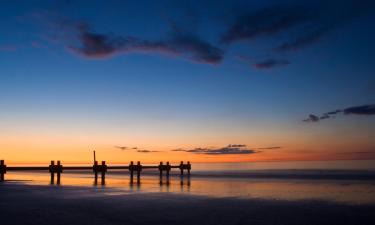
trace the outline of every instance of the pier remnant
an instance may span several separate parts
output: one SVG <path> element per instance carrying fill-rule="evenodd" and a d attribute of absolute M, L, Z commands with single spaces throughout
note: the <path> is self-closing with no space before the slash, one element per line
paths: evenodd
<path fill-rule="evenodd" d="M 119 165 L 107 166 L 105 161 L 98 165 L 98 161 L 95 161 L 93 166 L 68 166 L 64 167 L 59 160 L 56 165 L 52 159 L 49 166 L 6 166 L 4 160 L 0 160 L 0 181 L 4 181 L 4 174 L 10 171 L 48 171 L 50 174 L 50 183 L 55 185 L 55 173 L 57 178 L 56 184 L 60 185 L 61 179 L 61 174 L 66 170 L 70 171 L 75 170 L 92 170 L 94 174 L 94 184 L 97 185 L 98 183 L 98 173 L 102 174 L 101 175 L 101 184 L 104 185 L 107 170 L 130 170 L 130 183 L 133 184 L 134 172 L 137 172 L 137 184 L 140 184 L 141 180 L 141 173 L 143 169 L 158 169 L 159 171 L 160 184 L 164 183 L 163 182 L 163 171 L 166 171 L 167 184 L 171 183 L 170 182 L 170 173 L 172 169 L 180 169 L 181 174 L 181 178 L 183 178 L 184 170 L 187 170 L 188 179 L 190 175 L 191 166 L 189 161 L 185 165 L 182 161 L 180 165 L 171 165 L 168 161 L 165 165 L 161 161 L 159 165 L 141 165 L 141 162 L 139 160 L 135 165 L 132 160 L 128 166 L 124 165 Z"/>
<path fill-rule="evenodd" d="M 140 177 L 142 169 L 142 164 L 141 166 L 140 161 L 138 161 L 137 164 L 137 184 L 140 184 Z"/>
<path fill-rule="evenodd" d="M 49 166 L 49 170 L 51 178 L 50 180 L 50 184 L 54 184 L 54 177 L 55 173 L 54 168 L 55 165 L 54 160 L 52 160 L 50 165 Z"/>
<path fill-rule="evenodd" d="M 105 185 L 105 174 L 107 171 L 107 164 L 106 166 L 105 161 L 102 161 L 102 164 L 100 165 L 99 166 L 97 161 L 95 161 L 93 166 L 94 178 L 94 184 L 97 185 L 98 175 L 98 173 L 101 173 L 101 185 Z"/>
<path fill-rule="evenodd" d="M 0 160 L 0 181 L 4 181 L 5 174 L 6 172 L 6 166 L 4 160 Z"/>

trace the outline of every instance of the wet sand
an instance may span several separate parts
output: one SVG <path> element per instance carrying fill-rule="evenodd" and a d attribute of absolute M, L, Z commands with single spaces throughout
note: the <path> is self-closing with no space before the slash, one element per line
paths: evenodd
<path fill-rule="evenodd" d="M 375 224 L 375 218 L 373 214 L 375 210 L 375 205 L 369 204 L 348 204 L 323 201 L 290 201 L 274 200 L 227 198 L 218 198 L 171 193 L 144 193 L 140 192 L 134 193 L 128 192 L 104 191 L 100 188 L 86 187 L 72 187 L 66 186 L 62 187 L 44 186 L 5 183 L 0 185 L 0 225 L 7 225 L 20 224 L 24 225 L 31 224 L 39 225 L 48 224 L 62 225 L 79 224 L 106 224 L 167 225 L 171 224 L 192 225 L 203 224 L 207 225 L 232 224 L 241 225 L 274 224 L 293 224 L 298 225 L 309 224 L 313 225 L 324 224 L 337 224 L 344 225 L 349 224 L 358 225 Z"/>

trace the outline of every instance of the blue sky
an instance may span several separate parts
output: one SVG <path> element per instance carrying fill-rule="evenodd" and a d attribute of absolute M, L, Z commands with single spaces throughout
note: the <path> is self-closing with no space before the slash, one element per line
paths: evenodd
<path fill-rule="evenodd" d="M 371 1 L 318 1 L 301 4 L 296 1 L 220 1 L 207 1 L 203 3 L 196 1 L 135 1 L 73 1 L 4 1 L 0 10 L 0 25 L 2 29 L 0 39 L 0 122 L 4 125 L 1 131 L 8 135 L 21 132 L 38 133 L 36 125 L 50 127 L 49 131 L 58 133 L 64 129 L 79 130 L 83 133 L 92 129 L 102 130 L 102 134 L 124 136 L 125 143 L 106 143 L 106 145 L 127 145 L 129 138 L 126 129 L 148 136 L 156 133 L 167 135 L 189 136 L 187 143 L 181 142 L 181 147 L 222 146 L 226 143 L 268 145 L 294 146 L 291 136 L 306 133 L 306 139 L 313 141 L 320 137 L 325 141 L 327 129 L 333 140 L 337 140 L 340 129 L 348 129 L 352 136 L 368 137 L 361 144 L 371 151 L 375 145 L 371 138 L 374 130 L 375 72 L 374 18 L 375 7 Z M 302 122 L 312 114 L 318 117 L 333 110 L 343 110 L 335 118 L 323 119 L 314 122 Z M 370 113 L 345 114 L 344 108 L 370 106 Z M 292 49 L 280 51 L 274 50 L 285 43 L 294 44 Z M 160 144 L 144 144 L 148 148 L 157 148 Z M 288 140 L 278 138 L 285 132 L 289 135 Z M 317 137 L 308 136 L 312 132 L 318 132 Z M 258 139 L 270 139 L 269 144 Z M 178 141 L 171 146 L 179 148 Z M 350 146 L 358 144 L 356 138 Z M 204 137 L 212 138 L 205 142 Z"/>

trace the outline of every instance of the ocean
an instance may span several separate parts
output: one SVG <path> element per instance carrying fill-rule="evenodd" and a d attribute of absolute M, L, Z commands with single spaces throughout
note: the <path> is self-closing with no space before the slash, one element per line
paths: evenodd
<path fill-rule="evenodd" d="M 307 200 L 328 201 L 349 204 L 375 204 L 375 161 L 323 161 L 279 162 L 255 162 L 233 163 L 192 163 L 192 172 L 189 179 L 186 175 L 182 180 L 177 169 L 171 173 L 171 178 L 169 186 L 165 182 L 160 186 L 158 171 L 142 171 L 141 184 L 129 184 L 129 171 L 109 171 L 106 176 L 106 185 L 94 185 L 93 172 L 85 171 L 69 171 L 63 172 L 60 186 L 82 186 L 92 188 L 106 195 L 122 195 L 142 193 L 172 193 L 188 195 L 206 196 L 216 198 L 231 197 L 245 199 L 290 200 Z M 6 179 L 8 183 L 35 185 L 49 185 L 50 177 L 47 171 L 27 172 L 12 172 L 6 173 Z"/>

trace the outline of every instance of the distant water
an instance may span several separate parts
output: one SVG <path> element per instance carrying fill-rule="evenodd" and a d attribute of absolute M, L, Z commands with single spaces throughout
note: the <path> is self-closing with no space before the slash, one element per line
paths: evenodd
<path fill-rule="evenodd" d="M 324 200 L 356 204 L 375 203 L 375 161 L 313 161 L 309 162 L 267 162 L 245 163 L 193 163 L 192 175 L 190 179 L 185 178 L 181 180 L 176 170 L 172 175 L 170 185 L 159 185 L 158 171 L 142 171 L 142 185 L 129 185 L 129 171 L 109 172 L 106 177 L 106 187 L 99 186 L 95 188 L 109 195 L 126 194 L 144 192 L 168 192 L 182 194 L 202 195 L 216 197 L 258 198 L 288 200 Z M 6 179 L 15 182 L 43 185 L 49 185 L 49 174 L 45 172 L 10 172 L 6 174 Z M 63 172 L 61 185 L 70 186 L 93 186 L 93 177 L 91 172 L 85 171 Z"/>

